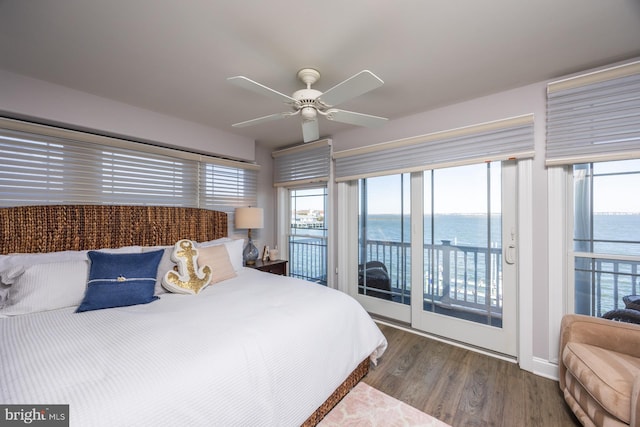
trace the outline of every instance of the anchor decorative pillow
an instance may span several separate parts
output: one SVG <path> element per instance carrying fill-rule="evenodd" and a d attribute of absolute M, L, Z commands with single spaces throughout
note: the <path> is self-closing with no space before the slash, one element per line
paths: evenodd
<path fill-rule="evenodd" d="M 178 272 L 172 270 L 168 271 L 163 278 L 162 284 L 164 288 L 173 293 L 190 294 L 194 295 L 199 293 L 203 289 L 212 281 L 211 268 L 208 266 L 198 267 L 197 259 L 198 257 L 198 252 L 193 241 L 186 239 L 176 242 L 171 258 L 177 265 Z"/>

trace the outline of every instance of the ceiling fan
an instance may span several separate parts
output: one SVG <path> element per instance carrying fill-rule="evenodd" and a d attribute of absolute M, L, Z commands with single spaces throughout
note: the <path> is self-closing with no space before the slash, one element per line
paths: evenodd
<path fill-rule="evenodd" d="M 304 143 L 319 139 L 318 115 L 324 116 L 329 120 L 361 126 L 372 127 L 383 124 L 388 119 L 381 117 L 338 109 L 333 107 L 383 85 L 383 81 L 370 71 L 364 70 L 336 85 L 325 92 L 321 92 L 310 87 L 319 80 L 320 74 L 316 69 L 305 68 L 298 71 L 297 76 L 306 85 L 306 89 L 297 90 L 290 96 L 286 95 L 243 76 L 229 77 L 228 81 L 238 86 L 264 95 L 289 105 L 291 110 L 233 124 L 232 127 L 244 127 L 300 114 L 302 118 L 302 130 Z"/>

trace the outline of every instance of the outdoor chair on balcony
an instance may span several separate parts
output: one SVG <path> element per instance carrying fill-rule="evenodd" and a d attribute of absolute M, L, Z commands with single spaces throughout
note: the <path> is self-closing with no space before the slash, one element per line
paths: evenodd
<path fill-rule="evenodd" d="M 619 321 L 623 322 L 640 324 L 640 295 L 629 295 L 622 298 L 625 305 L 625 309 L 617 309 L 609 311 L 603 314 L 602 317 L 606 319 Z"/>
<path fill-rule="evenodd" d="M 359 265 L 358 285 L 359 293 L 361 294 L 365 294 L 365 283 L 366 285 L 366 295 L 383 299 L 390 300 L 392 299 L 391 290 L 391 283 L 387 268 L 384 263 L 377 261 L 370 261 Z M 381 289 L 382 290 L 387 292 L 379 292 L 370 289 Z"/>

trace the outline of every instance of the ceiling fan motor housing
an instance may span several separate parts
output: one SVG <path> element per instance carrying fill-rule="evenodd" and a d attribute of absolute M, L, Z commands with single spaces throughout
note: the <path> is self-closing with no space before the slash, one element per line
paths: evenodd
<path fill-rule="evenodd" d="M 323 93 L 319 91 L 314 89 L 302 89 L 293 93 L 292 99 L 293 97 L 296 101 L 296 103 L 293 110 L 301 110 L 301 115 L 304 120 L 314 120 L 316 116 L 317 109 L 323 107 L 317 103 L 316 100 Z"/>

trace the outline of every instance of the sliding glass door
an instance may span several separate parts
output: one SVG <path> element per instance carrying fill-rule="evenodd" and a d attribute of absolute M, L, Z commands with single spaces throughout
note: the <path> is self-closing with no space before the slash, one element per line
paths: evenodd
<path fill-rule="evenodd" d="M 410 267 L 411 249 L 411 236 L 410 217 L 411 213 L 410 174 L 399 174 L 358 180 L 359 201 L 358 228 L 358 297 L 367 310 L 376 314 L 397 319 L 406 322 L 410 321 L 411 281 Z"/>
<path fill-rule="evenodd" d="M 516 163 L 495 161 L 456 167 L 435 169 L 422 172 L 388 175 L 358 180 L 358 265 L 357 298 L 369 312 L 409 324 L 414 328 L 462 342 L 512 356 L 516 354 Z"/>
<path fill-rule="evenodd" d="M 502 162 L 489 163 L 426 171 L 422 179 L 423 207 L 423 283 L 419 303 L 414 305 L 413 325 L 420 329 L 494 351 L 510 355 L 516 355 L 516 321 L 515 317 L 516 291 L 516 257 L 515 232 L 516 168 L 514 163 Z"/>

